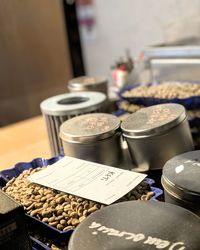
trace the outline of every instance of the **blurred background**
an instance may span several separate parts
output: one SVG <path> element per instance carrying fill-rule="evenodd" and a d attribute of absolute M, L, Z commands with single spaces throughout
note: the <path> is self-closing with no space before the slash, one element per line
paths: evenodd
<path fill-rule="evenodd" d="M 112 69 L 117 63 L 126 59 L 132 60 L 134 67 L 129 76 L 129 82 L 148 81 L 151 77 L 140 62 L 144 57 L 144 49 L 150 46 L 183 45 L 199 45 L 200 31 L 200 20 L 199 16 L 200 6 L 200 1 L 174 0 L 163 1 L 127 0 L 122 1 L 118 0 L 81 0 L 77 1 L 67 0 L 14 0 L 10 1 L 0 0 L 0 127 L 37 115 L 41 113 L 39 105 L 41 101 L 50 96 L 67 92 L 67 83 L 71 78 L 84 75 L 102 75 L 108 78 L 112 86 Z"/>

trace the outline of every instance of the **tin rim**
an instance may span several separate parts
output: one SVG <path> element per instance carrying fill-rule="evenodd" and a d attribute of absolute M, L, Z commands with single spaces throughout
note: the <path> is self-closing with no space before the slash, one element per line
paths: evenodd
<path fill-rule="evenodd" d="M 88 87 L 102 84 L 106 84 L 108 80 L 106 79 L 108 78 L 97 76 L 92 77 L 86 76 L 83 76 L 75 78 L 71 79 L 68 83 L 68 86 L 71 88 L 76 88 L 78 89 L 84 87 Z M 94 82 L 92 83 L 88 83 L 81 80 L 83 80 L 89 78 L 87 79 L 93 78 L 94 80 Z"/>
<path fill-rule="evenodd" d="M 84 138 L 80 136 L 81 137 L 67 137 L 60 132 L 59 135 L 63 142 L 63 143 L 68 142 L 66 143 L 83 144 L 88 144 L 105 140 L 106 139 L 113 139 L 111 138 L 119 137 L 121 134 L 119 130 L 118 129 L 114 131 L 111 131 L 113 132 L 103 134 L 99 136 L 85 136 Z"/>
<path fill-rule="evenodd" d="M 182 110 L 179 116 L 178 116 L 174 119 L 166 123 L 159 126 L 156 126 L 152 128 L 138 129 L 127 129 L 126 126 L 127 119 L 130 119 L 131 114 L 126 120 L 122 122 L 121 127 L 124 136 L 127 137 L 136 138 L 141 137 L 141 138 L 153 136 L 160 135 L 179 125 L 181 123 L 187 120 L 187 115 L 184 106 L 180 105 L 181 104 L 173 104 L 169 103 L 171 104 L 160 104 L 163 105 L 177 105 L 181 107 L 182 106 Z M 133 114 L 132 115 L 132 120 L 136 113 L 141 112 L 140 110 Z M 160 105 L 156 105 L 154 106 L 158 106 Z M 150 108 L 152 107 L 148 107 L 146 108 Z"/>
<path fill-rule="evenodd" d="M 173 197 L 177 198 L 181 200 L 185 200 L 189 202 L 198 202 L 199 205 L 200 203 L 200 194 L 196 192 L 191 191 L 187 189 L 185 189 L 176 185 L 169 180 L 169 179 L 162 175 L 161 180 L 161 182 L 166 192 L 170 194 Z"/>
<path fill-rule="evenodd" d="M 114 119 L 114 124 L 109 128 L 103 132 L 102 133 L 98 133 L 96 132 L 86 135 L 79 133 L 73 134 L 69 129 L 67 132 L 65 127 L 67 123 L 69 127 L 70 126 L 69 124 L 73 121 L 77 120 L 77 123 L 79 119 L 83 119 L 87 116 L 92 116 L 92 114 L 86 114 L 76 117 L 75 117 L 64 122 L 60 127 L 60 131 L 59 135 L 63 142 L 82 143 L 89 143 L 106 139 L 111 137 L 115 135 L 115 134 L 120 135 L 121 134 L 120 127 L 120 120 L 115 116 L 111 114 L 103 113 L 96 113 L 96 115 L 100 116 L 103 114 Z"/>

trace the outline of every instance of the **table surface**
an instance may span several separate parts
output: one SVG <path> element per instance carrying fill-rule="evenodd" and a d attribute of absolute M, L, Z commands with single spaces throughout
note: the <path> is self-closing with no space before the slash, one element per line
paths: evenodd
<path fill-rule="evenodd" d="M 0 170 L 8 168 L 13 166 L 19 162 L 27 162 L 37 157 L 49 158 L 51 157 L 50 150 L 45 122 L 43 116 L 37 116 L 11 125 L 0 128 Z"/>

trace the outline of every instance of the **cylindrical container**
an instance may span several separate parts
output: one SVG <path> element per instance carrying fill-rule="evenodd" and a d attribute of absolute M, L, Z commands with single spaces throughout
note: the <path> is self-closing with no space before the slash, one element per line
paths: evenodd
<path fill-rule="evenodd" d="M 106 78 L 102 77 L 97 77 L 81 76 L 83 77 L 79 77 L 71 79 L 68 83 L 68 88 L 70 92 L 85 91 L 95 91 L 104 93 L 107 97 L 108 93 L 108 81 Z"/>
<path fill-rule="evenodd" d="M 142 109 L 132 114 L 128 117 L 122 122 L 121 127 L 124 136 L 127 142 L 129 151 L 134 164 L 138 167 L 134 170 L 144 172 L 150 170 L 161 169 L 167 160 L 178 154 L 193 150 L 193 144 L 190 130 L 184 106 L 179 104 L 169 103 L 167 104 L 161 104 L 148 107 Z"/>
<path fill-rule="evenodd" d="M 102 113 L 93 113 L 79 116 L 71 119 L 63 123 L 60 128 L 60 138 L 62 139 L 63 147 L 65 155 L 99 163 L 114 166 L 119 166 L 120 162 L 122 159 L 122 151 L 120 145 L 120 137 L 121 133 L 119 130 L 120 124 L 120 120 L 115 116 L 110 114 Z"/>
<path fill-rule="evenodd" d="M 200 242 L 199 232 L 200 226 L 200 218 L 194 214 L 187 210 L 178 206 L 162 202 L 148 201 L 149 202 L 139 201 L 129 201 L 108 206 L 92 214 L 83 221 L 79 225 L 75 230 L 72 235 L 69 242 L 69 250 L 121 250 L 154 250 L 158 249 L 173 250 L 199 250 Z"/>
<path fill-rule="evenodd" d="M 52 156 L 58 155 L 58 154 L 62 153 L 62 143 L 59 137 L 59 128 L 62 123 L 67 120 L 73 117 L 84 114 L 88 113 L 99 112 L 104 112 L 104 106 L 106 102 L 106 98 L 105 94 L 97 92 L 78 92 L 76 93 L 68 93 L 55 96 L 49 98 L 43 101 L 40 105 L 41 110 L 44 116 L 46 123 L 48 135 L 51 151 Z"/>
<path fill-rule="evenodd" d="M 164 188 L 165 197 L 165 201 L 171 203 L 181 206 L 190 210 L 194 212 L 200 216 L 200 151 L 192 151 L 177 156 L 167 161 L 163 168 L 163 172 L 161 180 L 162 184 Z"/>

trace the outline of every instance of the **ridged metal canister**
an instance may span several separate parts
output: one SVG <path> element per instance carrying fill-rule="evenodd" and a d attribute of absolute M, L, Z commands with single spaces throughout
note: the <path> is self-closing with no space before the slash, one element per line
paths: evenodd
<path fill-rule="evenodd" d="M 190 210 L 200 216 L 200 150 L 196 151 L 193 151 L 178 155 L 167 161 L 163 168 L 161 181 L 164 188 L 165 197 L 165 201 L 173 204 L 178 205 Z"/>
<path fill-rule="evenodd" d="M 62 139 L 63 147 L 65 155 L 74 157 L 82 159 L 112 166 L 117 167 L 120 165 L 122 158 L 122 151 L 120 145 L 121 132 L 119 130 L 120 124 L 120 120 L 115 116 L 110 114 L 102 113 L 93 113 L 79 116 L 71 119 L 63 123 L 60 128 L 60 138 Z"/>
<path fill-rule="evenodd" d="M 79 77 L 71 79 L 68 83 L 68 88 L 70 92 L 91 91 L 101 92 L 105 94 L 106 95 L 108 95 L 108 81 L 106 78 L 102 77 L 97 77 L 81 76 L 83 77 Z"/>
<path fill-rule="evenodd" d="M 134 164 L 136 165 L 135 171 L 144 172 L 149 170 L 160 169 L 164 166 L 165 162 L 174 156 L 185 152 L 193 150 L 193 143 L 185 109 L 183 105 L 172 103 L 166 104 L 161 104 L 148 107 L 142 109 L 132 114 L 128 117 L 122 122 L 121 127 L 124 137 L 127 142 L 129 151 Z"/>
<path fill-rule="evenodd" d="M 43 101 L 40 105 L 41 110 L 44 116 L 46 124 L 52 156 L 58 155 L 63 152 L 61 140 L 59 136 L 59 128 L 62 123 L 67 120 L 73 117 L 84 114 L 96 112 L 103 112 L 106 104 L 106 98 L 105 94 L 97 92 L 79 92 L 75 93 L 67 93 L 51 97 Z"/>

